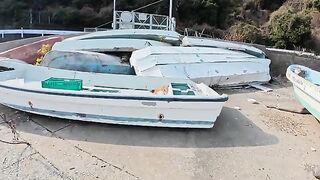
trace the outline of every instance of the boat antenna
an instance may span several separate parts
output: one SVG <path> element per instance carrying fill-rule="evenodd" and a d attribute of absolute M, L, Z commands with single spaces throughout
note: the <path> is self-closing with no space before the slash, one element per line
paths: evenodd
<path fill-rule="evenodd" d="M 170 0 L 169 13 L 169 18 L 172 19 L 172 12 L 173 4 L 173 0 Z"/>
<path fill-rule="evenodd" d="M 169 11 L 169 27 L 172 29 L 173 24 L 172 19 L 172 10 L 173 2 L 172 1 L 174 0 L 170 0 Z"/>
<path fill-rule="evenodd" d="M 133 12 L 143 9 L 156 4 L 161 2 L 165 0 L 159 0 L 157 1 L 146 5 L 133 10 L 131 11 Z"/>

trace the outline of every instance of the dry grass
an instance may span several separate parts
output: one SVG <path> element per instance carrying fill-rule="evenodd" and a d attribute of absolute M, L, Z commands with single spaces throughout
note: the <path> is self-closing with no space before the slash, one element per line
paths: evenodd
<path fill-rule="evenodd" d="M 231 33 L 227 33 L 224 38 L 226 40 L 233 41 L 244 42 L 245 38 L 243 34 L 235 32 Z"/>

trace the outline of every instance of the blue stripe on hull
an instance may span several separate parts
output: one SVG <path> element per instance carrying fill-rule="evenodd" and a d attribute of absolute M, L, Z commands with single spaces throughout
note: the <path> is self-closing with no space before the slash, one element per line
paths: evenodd
<path fill-rule="evenodd" d="M 210 128 L 214 126 L 214 122 L 210 121 L 188 120 L 170 120 L 164 119 L 160 121 L 159 119 L 136 118 L 125 117 L 107 116 L 103 115 L 85 114 L 80 113 L 66 112 L 33 108 L 22 106 L 13 105 L 7 104 L 3 104 L 4 105 L 16 109 L 36 114 L 43 115 L 52 116 L 65 119 L 77 120 L 95 122 L 115 124 L 132 125 L 152 126 L 167 127 L 186 127 L 190 126 L 190 128 Z M 145 122 L 147 124 L 141 124 Z"/>

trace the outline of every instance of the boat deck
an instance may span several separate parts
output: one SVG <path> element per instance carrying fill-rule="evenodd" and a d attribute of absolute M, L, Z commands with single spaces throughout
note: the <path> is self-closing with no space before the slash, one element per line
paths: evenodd
<path fill-rule="evenodd" d="M 44 91 L 59 91 L 70 92 L 78 94 L 80 93 L 83 94 L 98 94 L 103 95 L 110 94 L 125 95 L 144 96 L 165 95 L 169 96 L 182 95 L 189 95 L 191 96 L 205 94 L 204 92 L 196 91 L 191 87 L 189 87 L 193 89 L 185 90 L 181 90 L 174 87 L 173 84 L 166 86 L 160 86 L 160 87 L 153 90 L 143 89 L 129 89 L 118 87 L 92 86 L 88 86 L 84 83 L 83 88 L 81 91 L 68 90 L 56 89 L 47 88 L 43 88 L 41 82 L 39 81 L 25 81 L 25 79 L 11 79 L 13 80 L 9 80 L 1 82 L 0 83 L 1 84 L 5 84 L 3 85 L 8 86 L 17 87 L 23 89 L 35 90 Z M 219 96 L 219 94 L 215 92 L 209 92 L 214 95 Z M 181 92 L 186 92 L 185 94 L 181 94 Z M 187 94 L 187 92 L 192 92 L 191 94 Z"/>

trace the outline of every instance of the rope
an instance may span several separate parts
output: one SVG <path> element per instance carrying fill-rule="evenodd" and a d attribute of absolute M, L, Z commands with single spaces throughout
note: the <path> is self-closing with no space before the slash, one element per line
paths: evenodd
<path fill-rule="evenodd" d="M 131 11 L 133 12 L 143 9 L 156 4 L 161 2 L 165 0 L 159 0 L 157 1 L 146 5 L 133 10 Z"/>
<path fill-rule="evenodd" d="M 102 24 L 94 28 L 99 28 L 112 23 L 114 21 L 109 21 L 109 22 Z"/>

